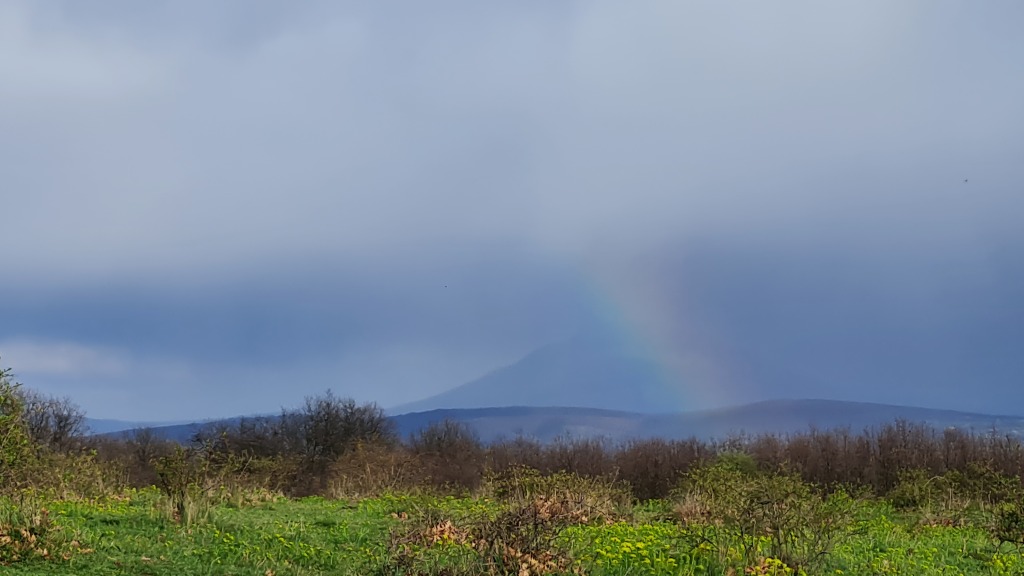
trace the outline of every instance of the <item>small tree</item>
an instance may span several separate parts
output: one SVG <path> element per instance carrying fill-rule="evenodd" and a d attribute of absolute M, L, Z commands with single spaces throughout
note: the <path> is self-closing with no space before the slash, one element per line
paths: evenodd
<path fill-rule="evenodd" d="M 303 408 L 293 415 L 283 414 L 283 421 L 288 422 L 298 421 L 300 425 L 305 455 L 310 462 L 318 465 L 332 462 L 359 444 L 380 443 L 391 445 L 397 443 L 397 435 L 393 423 L 376 404 L 357 405 L 353 399 L 339 399 L 329 390 L 322 395 L 307 397 Z"/>
<path fill-rule="evenodd" d="M 474 431 L 465 423 L 447 419 L 432 424 L 412 435 L 409 442 L 412 452 L 422 460 L 432 481 L 437 485 L 455 488 L 473 489 L 479 486 L 483 476 L 485 461 L 485 454 L 483 446 Z"/>
<path fill-rule="evenodd" d="M 24 420 L 31 438 L 36 444 L 60 452 L 67 452 L 80 445 L 87 431 L 84 412 L 67 397 L 61 398 L 45 395 L 33 390 L 22 388 L 19 392 L 22 400 Z"/>
<path fill-rule="evenodd" d="M 19 466 L 23 465 L 33 454 L 33 446 L 25 423 L 23 402 L 19 393 L 20 384 L 12 381 L 12 371 L 8 368 L 0 368 L 0 485 L 10 485 Z"/>

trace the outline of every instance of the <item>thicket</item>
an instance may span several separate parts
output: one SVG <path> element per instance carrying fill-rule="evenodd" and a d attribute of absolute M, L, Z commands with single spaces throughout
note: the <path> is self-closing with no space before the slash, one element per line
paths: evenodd
<path fill-rule="evenodd" d="M 143 430 L 124 440 L 99 442 L 99 459 L 125 471 L 122 476 L 134 485 L 166 485 L 169 458 L 177 453 L 176 467 L 190 466 L 205 479 L 192 484 L 258 487 L 290 496 L 356 497 L 396 491 L 423 490 L 452 494 L 478 493 L 490 478 L 519 469 L 531 469 L 544 477 L 565 472 L 583 478 L 613 481 L 624 487 L 635 501 L 671 498 L 690 473 L 729 455 L 741 454 L 754 472 L 787 476 L 830 493 L 840 491 L 890 499 L 897 507 L 927 509 L 943 521 L 961 522 L 972 506 L 992 510 L 1011 501 L 1018 509 L 1024 472 L 1024 445 L 1014 437 L 992 433 L 980 434 L 957 430 L 937 431 L 925 425 L 899 421 L 855 434 L 847 430 L 814 430 L 785 436 L 769 435 L 728 438 L 720 441 L 640 439 L 618 444 L 596 439 L 562 439 L 546 444 L 522 437 L 484 444 L 461 422 L 439 421 L 407 438 L 399 438 L 383 412 L 373 405 L 362 406 L 329 394 L 309 398 L 301 409 L 284 411 L 276 418 L 245 418 L 233 426 L 204 429 L 186 447 L 177 447 Z"/>

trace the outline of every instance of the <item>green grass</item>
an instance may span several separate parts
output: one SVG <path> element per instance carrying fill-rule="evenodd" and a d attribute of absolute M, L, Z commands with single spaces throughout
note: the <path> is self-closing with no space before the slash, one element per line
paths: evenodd
<path fill-rule="evenodd" d="M 0 567 L 0 573 L 15 575 L 260 575 L 381 574 L 473 574 L 485 572 L 489 559 L 468 534 L 478 533 L 508 520 L 509 506 L 485 499 L 398 495 L 350 501 L 315 498 L 270 501 L 249 505 L 215 504 L 190 526 L 176 522 L 165 512 L 161 494 L 153 490 L 129 492 L 122 497 L 85 501 L 51 501 L 43 504 L 53 525 L 51 540 L 62 549 L 52 551 L 50 559 L 28 558 Z M 730 567 L 738 574 L 785 574 L 789 571 L 768 559 L 755 566 L 746 565 L 742 551 L 745 545 L 767 550 L 765 542 L 749 542 L 719 526 L 685 526 L 669 518 L 671 506 L 656 501 L 639 506 L 622 520 L 558 526 L 553 538 L 544 542 L 556 559 L 563 558 L 562 572 L 579 570 L 592 575 L 725 574 Z M 814 574 L 875 575 L 1024 575 L 1024 560 L 1011 544 L 998 544 L 990 535 L 983 516 L 961 526 L 924 525 L 919 515 L 898 512 L 885 503 L 867 502 L 860 508 L 852 534 L 840 541 Z M 457 530 L 431 539 L 402 538 L 447 521 Z M 69 559 L 61 559 L 61 551 L 69 551 Z"/>

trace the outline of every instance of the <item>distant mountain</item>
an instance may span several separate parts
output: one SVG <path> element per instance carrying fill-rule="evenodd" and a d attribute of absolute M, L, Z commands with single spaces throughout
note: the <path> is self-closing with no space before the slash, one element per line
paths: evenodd
<path fill-rule="evenodd" d="M 720 437 L 740 433 L 752 434 L 771 433 L 782 434 L 806 431 L 812 428 L 823 430 L 847 428 L 856 434 L 868 429 L 900 420 L 927 425 L 937 430 L 953 428 L 980 433 L 986 433 L 996 429 L 1003 433 L 1024 437 L 1024 416 L 985 414 L 873 403 L 826 400 L 806 400 L 776 400 L 760 402 L 729 408 L 671 415 L 654 415 L 645 418 L 641 427 L 646 435 L 670 437 Z"/>
<path fill-rule="evenodd" d="M 152 422 L 130 421 L 126 421 L 110 419 L 101 419 L 85 418 L 85 424 L 88 429 L 88 434 L 104 434 L 148 427 L 162 427 L 186 423 L 188 421 L 156 421 Z"/>
<path fill-rule="evenodd" d="M 628 412 L 586 408 L 554 407 L 505 407 L 500 408 L 446 409 L 408 413 L 391 417 L 401 437 L 406 438 L 433 423 L 449 420 L 467 424 L 485 443 L 505 438 L 526 437 L 548 442 L 559 437 L 624 439 L 635 436 L 644 436 L 642 428 L 646 415 Z"/>
<path fill-rule="evenodd" d="M 408 434 L 433 422 L 448 419 L 467 423 L 485 441 L 522 435 L 546 442 L 558 437 L 602 437 L 612 441 L 657 437 L 668 439 L 700 438 L 704 439 L 721 438 L 741 434 L 755 435 L 764 433 L 783 434 L 807 431 L 812 428 L 823 430 L 846 428 L 856 434 L 868 429 L 901 420 L 929 425 L 937 431 L 951 427 L 977 433 L 987 433 L 994 429 L 1002 433 L 1024 438 L 1024 416 L 992 415 L 881 404 L 823 400 L 774 400 L 721 409 L 668 414 L 646 414 L 581 408 L 525 408 L 449 409 L 399 415 L 394 418 L 401 432 Z"/>
<path fill-rule="evenodd" d="M 392 408 L 389 412 L 395 414 L 426 411 L 438 409 L 481 408 L 500 406 L 551 407 L 569 406 L 643 413 L 663 412 L 666 406 L 678 406 L 678 399 L 671 391 L 681 387 L 654 359 L 612 336 L 588 335 L 542 347 L 512 365 L 501 368 L 470 382 L 429 398 Z"/>
<path fill-rule="evenodd" d="M 93 435 L 122 439 L 129 438 L 138 430 L 145 428 L 151 431 L 156 437 L 181 443 L 189 443 L 198 431 L 213 427 L 230 427 L 237 426 L 243 418 L 264 417 L 259 416 L 241 417 L 234 417 L 214 420 L 168 423 L 161 425 L 146 425 L 130 428 L 122 428 L 105 432 L 92 431 Z M 277 416 L 268 416 L 273 419 Z"/>
<path fill-rule="evenodd" d="M 952 427 L 977 433 L 986 433 L 994 429 L 1002 433 L 1024 438 L 1024 416 L 993 415 L 880 404 L 824 400 L 775 400 L 722 409 L 668 414 L 653 414 L 586 408 L 546 407 L 521 407 L 445 409 L 408 413 L 391 417 L 403 438 L 433 423 L 448 419 L 468 424 L 485 442 L 521 436 L 548 442 L 559 437 L 584 438 L 603 438 L 615 442 L 638 438 L 658 437 L 668 439 L 699 438 L 703 439 L 722 438 L 742 433 L 754 435 L 765 433 L 783 434 L 806 431 L 812 427 L 823 430 L 845 428 L 856 434 L 866 429 L 902 420 L 926 424 L 938 430 Z M 237 424 L 238 417 L 224 421 L 152 428 L 159 436 L 186 443 L 201 427 L 213 424 Z"/>

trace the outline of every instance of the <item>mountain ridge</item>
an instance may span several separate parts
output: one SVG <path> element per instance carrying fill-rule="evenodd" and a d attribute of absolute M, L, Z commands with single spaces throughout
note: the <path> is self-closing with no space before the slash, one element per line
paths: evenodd
<path fill-rule="evenodd" d="M 710 439 L 740 435 L 777 434 L 783 435 L 811 430 L 848 429 L 855 433 L 901 420 L 928 425 L 938 430 L 952 427 L 976 433 L 987 433 L 994 430 L 1024 439 L 1024 416 L 1002 415 L 865 402 L 819 399 L 775 399 L 723 408 L 672 413 L 650 414 L 581 407 L 537 407 L 525 406 L 435 409 L 389 416 L 403 438 L 435 422 L 450 420 L 465 423 L 485 442 L 522 436 L 546 442 L 559 438 L 601 438 L 616 442 L 646 438 L 683 439 L 692 437 Z M 203 427 L 223 424 L 236 425 L 242 416 L 217 421 L 151 428 L 159 436 L 185 443 Z M 120 431 L 100 435 L 116 437 L 128 435 L 132 431 Z"/>
<path fill-rule="evenodd" d="M 617 410 L 644 413 L 655 412 L 664 406 L 678 403 L 678 397 L 671 391 L 683 389 L 682 383 L 672 376 L 653 358 L 618 338 L 604 334 L 588 334 L 552 343 L 529 352 L 517 361 L 489 372 L 459 386 L 426 398 L 396 406 L 387 411 L 393 415 L 444 408 L 482 408 L 498 406 L 568 406 Z"/>

